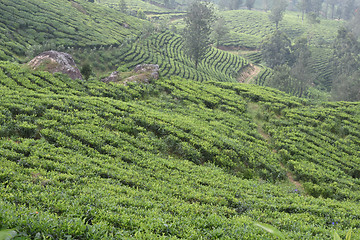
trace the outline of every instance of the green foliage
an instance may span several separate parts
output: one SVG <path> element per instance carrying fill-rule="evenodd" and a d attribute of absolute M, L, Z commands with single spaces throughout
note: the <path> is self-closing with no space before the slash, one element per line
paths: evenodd
<path fill-rule="evenodd" d="M 262 223 L 255 223 L 255 225 L 263 229 L 271 234 L 272 234 L 280 239 L 284 239 L 285 240 L 286 238 L 279 230 L 270 225 Z M 341 239 L 337 232 L 335 230 L 333 233 L 333 239 L 336 240 L 341 240 Z M 351 240 L 351 235 L 352 233 L 351 228 L 347 233 L 345 239 L 346 240 Z"/>
<path fill-rule="evenodd" d="M 137 15 L 136 14 L 139 9 L 143 9 L 145 14 L 149 12 L 153 14 L 157 13 L 161 14 L 168 13 L 172 10 L 159 6 L 162 1 L 159 0 L 158 2 L 152 1 L 134 0 L 128 1 L 130 0 L 101 0 L 100 3 L 101 5 L 105 5 L 105 6 L 123 11 L 124 7 L 124 1 L 126 4 L 126 13 L 133 15 Z"/>
<path fill-rule="evenodd" d="M 360 44 L 355 37 L 352 32 L 345 28 L 340 28 L 338 31 L 338 35 L 334 44 L 334 56 L 332 60 L 333 73 L 332 90 L 332 95 L 335 100 L 358 101 L 360 100 L 360 94 L 358 90 L 360 86 L 360 70 L 359 72 L 360 64 L 359 54 L 360 52 Z"/>
<path fill-rule="evenodd" d="M 54 50 L 58 49 L 64 50 L 70 47 L 91 47 L 103 45 L 119 45 L 126 37 L 138 35 L 142 27 L 143 22 L 133 17 L 128 16 L 98 4 L 93 4 L 86 1 L 58 1 L 52 0 L 48 1 L 34 0 L 29 1 L 21 0 L 16 2 L 12 1 L 2 1 L 0 5 L 0 20 L 3 24 L 1 29 L 0 40 L 2 43 L 0 49 L 0 57 L 6 60 L 16 60 L 24 58 L 26 53 L 30 53 L 28 57 L 32 57 L 38 52 L 30 51 L 38 46 L 48 45 Z"/>
<path fill-rule="evenodd" d="M 230 30 L 230 34 L 223 42 L 223 46 L 241 47 L 243 48 L 258 49 L 265 36 L 269 36 L 276 30 L 276 26 L 269 20 L 268 13 L 260 11 L 237 10 L 235 11 L 229 11 L 219 12 L 219 15 L 225 19 L 226 23 Z M 337 29 L 342 25 L 341 21 L 338 21 L 322 19 L 320 24 L 316 24 L 316 31 L 314 31 L 314 27 L 310 24 L 302 23 L 301 18 L 299 19 L 297 12 L 288 11 L 284 13 L 283 19 L 279 23 L 280 30 L 288 36 L 293 41 L 299 38 L 308 38 L 310 32 L 312 35 L 312 40 L 311 44 L 315 47 L 321 40 L 323 42 L 322 47 L 323 51 L 328 51 L 329 46 L 336 37 Z M 357 29 L 357 24 L 354 22 L 353 26 Z"/>
<path fill-rule="evenodd" d="M 312 69 L 309 64 L 311 53 L 308 47 L 306 39 L 298 39 L 294 45 L 292 45 L 290 40 L 282 33 L 277 32 L 267 41 L 263 43 L 262 50 L 262 55 L 263 59 L 269 66 L 274 67 L 274 73 L 266 85 L 269 86 L 274 87 L 291 94 L 301 97 L 307 94 L 308 89 L 315 79 L 315 74 L 312 74 Z"/>
<path fill-rule="evenodd" d="M 9 240 L 13 238 L 15 235 L 16 237 L 16 232 L 12 230 L 7 229 L 3 230 L 0 229 L 0 240 Z"/>
<path fill-rule="evenodd" d="M 291 40 L 283 33 L 279 31 L 276 31 L 275 33 L 271 35 L 268 39 L 263 42 L 261 51 L 262 55 L 262 58 L 266 63 L 269 67 L 273 68 L 276 66 L 287 64 L 291 65 L 293 58 L 291 46 Z"/>
<path fill-rule="evenodd" d="M 85 79 L 86 80 L 90 79 L 89 78 L 92 74 L 92 68 L 90 64 L 86 63 L 83 65 L 82 66 L 80 71 L 83 76 Z"/>
<path fill-rule="evenodd" d="M 249 9 L 247 10 L 251 10 L 254 6 L 256 0 L 246 0 L 246 4 L 245 2 L 247 8 Z"/>
<path fill-rule="evenodd" d="M 220 0 L 219 3 L 220 7 L 231 10 L 235 10 L 240 8 L 243 3 L 243 0 Z"/>
<path fill-rule="evenodd" d="M 121 12 L 126 13 L 128 9 L 128 7 L 125 0 L 121 0 L 120 3 L 119 7 L 120 7 Z"/>
<path fill-rule="evenodd" d="M 276 29 L 278 29 L 279 22 L 283 19 L 283 16 L 288 4 L 286 1 L 282 0 L 274 0 L 270 11 L 269 18 L 271 22 L 275 23 Z"/>
<path fill-rule="evenodd" d="M 215 23 L 213 29 L 213 37 L 216 43 L 217 48 L 219 46 L 221 41 L 225 38 L 226 38 L 227 34 L 229 33 L 229 29 L 226 25 L 226 23 L 224 19 L 223 18 L 219 18 Z"/>
<path fill-rule="evenodd" d="M 329 239 L 335 226 L 340 236 L 345 236 L 345 232 L 338 229 L 354 228 L 353 238 L 358 237 L 359 201 L 359 103 L 324 103 L 318 106 L 276 90 L 255 85 L 209 81 L 203 83 L 177 78 L 156 80 L 151 84 L 131 84 L 125 86 L 94 81 L 70 80 L 64 75 L 38 71 L 34 72 L 9 62 L 0 62 L 0 87 L 1 91 L 0 112 L 0 216 L 2 227 L 16 230 L 19 237 L 30 238 L 115 239 L 128 238 L 160 239 L 164 238 L 199 239 L 203 238 L 252 239 L 267 239 L 269 234 L 248 223 L 260 220 L 279 229 L 290 239 Z M 299 189 L 286 181 L 286 171 L 291 171 L 295 178 L 303 184 L 305 190 Z M 258 105 L 258 113 L 248 110 Z M 317 191 L 312 197 L 310 187 Z M 260 119 L 263 132 L 259 131 Z"/>
<path fill-rule="evenodd" d="M 136 16 L 141 19 L 146 19 L 146 16 L 143 10 L 142 9 L 138 9 L 137 14 Z"/>
<path fill-rule="evenodd" d="M 209 47 L 210 42 L 211 26 L 215 19 L 214 10 L 212 6 L 209 3 L 197 1 L 194 1 L 189 7 L 185 20 L 186 26 L 184 30 L 185 45 L 186 52 L 195 63 L 195 69 L 197 69 L 199 63 L 204 57 L 206 52 Z"/>
<path fill-rule="evenodd" d="M 204 58 L 199 64 L 198 69 L 195 69 L 194 63 L 191 60 L 185 53 L 183 40 L 180 36 L 167 31 L 153 34 L 139 41 L 129 43 L 119 47 L 112 47 L 87 50 L 76 50 L 72 54 L 77 62 L 96 62 L 97 64 L 93 66 L 95 72 L 104 72 L 107 74 L 120 66 L 124 68 L 132 70 L 136 65 L 145 63 L 154 64 L 158 64 L 160 68 L 160 75 L 168 77 L 173 75 L 197 81 L 207 81 L 211 80 L 235 82 L 237 77 L 242 70 L 248 63 L 244 58 L 210 47 L 208 49 Z"/>
<path fill-rule="evenodd" d="M 268 224 L 260 223 L 255 223 L 255 225 L 272 234 L 280 239 L 286 239 L 285 237 L 279 230 Z"/>

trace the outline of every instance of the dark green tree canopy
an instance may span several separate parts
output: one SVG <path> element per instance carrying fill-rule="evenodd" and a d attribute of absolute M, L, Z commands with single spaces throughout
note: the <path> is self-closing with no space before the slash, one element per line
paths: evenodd
<path fill-rule="evenodd" d="M 269 17 L 270 21 L 274 22 L 276 26 L 276 29 L 278 29 L 278 25 L 279 23 L 282 19 L 288 4 L 286 0 L 274 0 L 271 9 L 271 13 L 270 11 Z"/>
<path fill-rule="evenodd" d="M 274 31 L 276 32 L 272 35 L 266 40 L 264 42 L 262 46 L 262 58 L 269 67 L 274 68 L 275 66 L 292 63 L 293 61 L 291 51 L 291 41 L 285 34 L 280 32 L 281 31 Z"/>
<path fill-rule="evenodd" d="M 93 72 L 92 73 L 92 68 L 90 64 L 86 63 L 83 65 L 82 66 L 80 71 L 83 76 L 86 79 L 84 80 L 88 80 L 90 76 L 91 76 Z"/>
<path fill-rule="evenodd" d="M 247 10 L 251 10 L 254 6 L 256 0 L 246 0 L 245 5 L 246 3 L 246 7 L 249 9 Z"/>
<path fill-rule="evenodd" d="M 338 34 L 333 46 L 334 50 L 334 57 L 332 58 L 333 80 L 331 89 L 334 100 L 356 101 L 360 101 L 360 44 L 355 36 L 349 29 L 345 28 L 341 28 L 338 30 Z"/>
<path fill-rule="evenodd" d="M 221 40 L 223 40 L 229 32 L 230 31 L 228 27 L 227 28 L 226 23 L 224 19 L 224 18 L 220 17 L 215 23 L 213 29 L 213 37 L 215 41 L 217 48 L 219 45 Z"/>
<path fill-rule="evenodd" d="M 195 68 L 197 68 L 199 62 L 203 57 L 206 51 L 209 46 L 210 42 L 211 27 L 215 19 L 214 9 L 210 3 L 205 2 L 195 1 L 189 7 L 185 20 L 186 26 L 184 30 L 185 46 L 187 52 L 191 59 L 193 59 L 195 63 Z"/>
<path fill-rule="evenodd" d="M 243 3 L 243 0 L 220 0 L 219 4 L 222 8 L 226 8 L 231 10 L 235 10 L 240 8 Z"/>

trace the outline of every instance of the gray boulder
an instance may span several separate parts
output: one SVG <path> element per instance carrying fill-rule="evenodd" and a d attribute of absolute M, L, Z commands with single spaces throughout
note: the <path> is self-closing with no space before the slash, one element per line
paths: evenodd
<path fill-rule="evenodd" d="M 58 72 L 68 75 L 71 79 L 83 79 L 83 78 L 72 57 L 70 54 L 61 52 L 53 51 L 46 51 L 37 56 L 28 63 L 28 65 L 34 69 L 38 69 L 46 71 L 53 73 Z"/>
<path fill-rule="evenodd" d="M 155 80 L 159 78 L 159 66 L 154 64 L 141 64 L 136 66 L 134 70 L 132 72 L 132 76 L 126 78 L 122 78 L 120 75 L 121 73 L 117 71 L 111 73 L 110 76 L 100 80 L 106 83 L 113 82 L 118 82 L 126 85 L 129 82 L 136 82 L 149 83 L 150 81 L 155 79 Z"/>
<path fill-rule="evenodd" d="M 119 72 L 117 71 L 112 72 L 109 76 L 100 80 L 105 83 L 113 82 L 117 82 L 119 78 Z"/>

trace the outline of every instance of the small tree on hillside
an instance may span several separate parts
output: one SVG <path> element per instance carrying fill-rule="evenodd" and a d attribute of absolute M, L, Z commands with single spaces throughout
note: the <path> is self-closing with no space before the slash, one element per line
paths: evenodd
<path fill-rule="evenodd" d="M 120 11 L 124 13 L 126 13 L 128 9 L 127 5 L 125 1 L 126 0 L 121 0 L 120 3 Z"/>
<path fill-rule="evenodd" d="M 89 78 L 92 74 L 92 68 L 90 64 L 86 63 L 83 65 L 82 66 L 81 71 L 80 71 L 83 76 L 85 79 L 86 80 L 90 79 Z"/>
<path fill-rule="evenodd" d="M 274 0 L 273 3 L 273 7 L 272 5 L 271 11 L 269 15 L 269 17 L 270 21 L 274 22 L 276 26 L 276 29 L 278 29 L 278 25 L 279 23 L 283 18 L 284 13 L 287 7 L 287 3 L 286 0 Z"/>
<path fill-rule="evenodd" d="M 360 7 L 355 10 L 355 13 L 353 17 L 349 23 L 349 26 L 348 26 L 351 30 L 351 31 L 357 39 L 360 35 Z"/>
<path fill-rule="evenodd" d="M 291 51 L 291 40 L 284 34 L 278 31 L 275 32 L 275 33 L 265 40 L 263 44 L 261 50 L 263 62 L 264 61 L 269 67 L 273 68 L 276 66 L 280 65 L 287 64 L 291 65 L 293 61 L 293 57 Z"/>
<path fill-rule="evenodd" d="M 332 58 L 333 80 L 331 89 L 334 100 L 359 101 L 360 99 L 360 44 L 357 40 L 356 36 L 348 29 L 343 27 L 338 30 L 338 34 L 335 40 L 333 45 L 334 51 L 334 55 Z"/>
<path fill-rule="evenodd" d="M 214 11 L 212 5 L 206 2 L 194 1 L 189 7 L 185 20 L 186 26 L 184 30 L 185 46 L 187 54 L 191 57 L 195 63 L 195 67 L 197 70 L 198 64 L 205 54 L 206 51 L 209 46 L 210 42 L 211 26 L 215 19 Z"/>
<path fill-rule="evenodd" d="M 249 10 L 250 10 L 254 7 L 255 1 L 256 0 L 246 0 L 246 3 L 245 4 L 248 9 Z"/>
<path fill-rule="evenodd" d="M 213 32 L 213 37 L 216 43 L 217 48 L 218 47 L 221 40 L 225 38 L 225 36 L 229 33 L 229 29 L 226 25 L 224 18 L 219 18 L 214 25 Z"/>

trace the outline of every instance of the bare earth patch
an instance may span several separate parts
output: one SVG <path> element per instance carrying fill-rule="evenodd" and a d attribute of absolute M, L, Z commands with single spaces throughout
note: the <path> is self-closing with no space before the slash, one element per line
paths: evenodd
<path fill-rule="evenodd" d="M 295 180 L 293 174 L 291 172 L 287 171 L 285 167 L 282 163 L 280 163 L 281 167 L 285 170 L 286 170 L 286 173 L 288 180 L 298 188 L 298 189 L 303 190 L 304 190 L 304 189 L 301 183 L 300 182 Z"/>
<path fill-rule="evenodd" d="M 261 70 L 262 69 L 258 66 L 251 64 L 249 64 L 240 75 L 237 79 L 239 83 L 246 83 L 248 84 L 252 82 L 260 72 Z"/>

